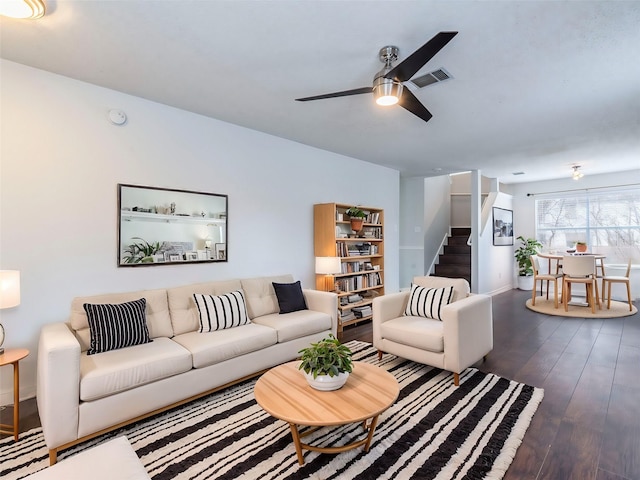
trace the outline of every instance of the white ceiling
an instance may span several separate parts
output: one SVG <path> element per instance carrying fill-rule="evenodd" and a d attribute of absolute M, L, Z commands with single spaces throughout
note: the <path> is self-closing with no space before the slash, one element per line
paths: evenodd
<path fill-rule="evenodd" d="M 1 57 L 13 61 L 395 169 L 407 176 L 430 176 L 479 168 L 484 175 L 507 183 L 569 177 L 572 164 L 581 164 L 585 175 L 640 168 L 640 1 L 326 1 L 298 0 L 245 1 L 197 0 L 46 0 L 48 14 L 39 20 L 0 19 Z M 427 124 L 400 107 L 376 107 L 370 94 L 307 102 L 294 102 L 295 98 L 372 85 L 373 76 L 382 66 L 377 57 L 379 48 L 389 44 L 399 46 L 401 61 L 441 30 L 460 33 L 416 75 L 444 67 L 455 79 L 414 91 L 434 116 Z"/>

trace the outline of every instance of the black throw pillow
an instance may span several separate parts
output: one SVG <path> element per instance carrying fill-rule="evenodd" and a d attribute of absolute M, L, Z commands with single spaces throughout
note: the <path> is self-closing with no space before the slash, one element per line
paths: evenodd
<path fill-rule="evenodd" d="M 272 282 L 278 301 L 280 310 L 280 314 L 288 313 L 308 309 L 303 294 L 300 281 L 285 284 Z"/>

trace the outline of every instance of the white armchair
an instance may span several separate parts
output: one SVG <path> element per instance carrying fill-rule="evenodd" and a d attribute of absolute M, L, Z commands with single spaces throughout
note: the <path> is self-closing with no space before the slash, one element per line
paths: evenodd
<path fill-rule="evenodd" d="M 376 297 L 373 301 L 373 346 L 378 349 L 379 359 L 385 353 L 390 353 L 407 359 L 453 372 L 455 385 L 459 385 L 459 375 L 468 367 L 485 357 L 493 349 L 493 332 L 492 301 L 490 296 L 481 294 L 470 294 L 470 288 L 467 280 L 430 276 L 413 278 L 413 284 L 422 287 L 438 289 L 453 286 L 453 297 L 451 303 L 442 306 L 440 310 L 441 320 L 414 315 L 404 315 L 411 293 L 409 291 Z"/>

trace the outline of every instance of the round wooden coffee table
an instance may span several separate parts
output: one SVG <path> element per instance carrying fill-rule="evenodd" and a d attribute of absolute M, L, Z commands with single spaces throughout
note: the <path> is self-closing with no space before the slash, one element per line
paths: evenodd
<path fill-rule="evenodd" d="M 362 362 L 353 362 L 354 368 L 345 385 L 337 391 L 318 391 L 309 386 L 303 372 L 298 369 L 299 361 L 293 361 L 276 367 L 263 374 L 256 383 L 254 390 L 255 397 L 259 405 L 272 416 L 289 423 L 298 459 L 300 465 L 304 464 L 302 449 L 326 453 L 338 453 L 363 446 L 365 451 L 369 450 L 379 415 L 391 406 L 399 396 L 399 386 L 397 380 L 388 372 L 377 366 Z M 343 446 L 333 447 L 319 447 L 302 443 L 301 439 L 321 427 L 344 425 L 361 421 L 367 434 L 365 438 Z M 315 427 L 300 433 L 299 426 Z"/>

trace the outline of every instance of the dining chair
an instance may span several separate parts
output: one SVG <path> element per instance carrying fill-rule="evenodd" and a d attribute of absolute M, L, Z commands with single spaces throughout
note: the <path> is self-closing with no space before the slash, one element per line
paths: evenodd
<path fill-rule="evenodd" d="M 568 303 L 571 298 L 571 284 L 578 283 L 585 285 L 588 303 L 591 307 L 593 313 L 595 314 L 596 302 L 600 308 L 600 299 L 598 293 L 598 286 L 596 278 L 596 265 L 595 256 L 589 255 L 584 255 L 580 256 L 563 256 L 563 286 L 562 290 L 564 310 L 568 312 Z"/>
<path fill-rule="evenodd" d="M 626 272 L 624 276 L 610 276 L 604 275 L 602 278 L 602 301 L 604 304 L 605 294 L 605 289 L 608 283 L 607 302 L 607 309 L 610 309 L 611 299 L 611 285 L 614 283 L 622 283 L 626 284 L 627 294 L 629 306 L 629 310 L 632 311 L 633 307 L 631 295 L 630 282 L 631 260 L 630 258 L 628 261 Z"/>
<path fill-rule="evenodd" d="M 540 269 L 539 260 L 537 255 L 533 255 L 530 257 L 534 274 L 534 286 L 532 292 L 532 306 L 535 306 L 537 282 L 540 281 L 541 294 L 542 296 L 542 287 L 545 280 L 547 283 L 546 299 L 548 300 L 549 296 L 549 286 L 550 282 L 554 282 L 554 307 L 559 309 L 558 292 L 558 280 L 564 276 L 559 273 L 552 273 L 544 274 L 540 273 Z"/>

